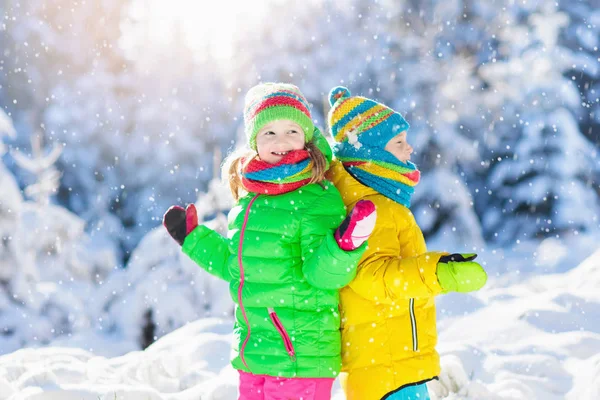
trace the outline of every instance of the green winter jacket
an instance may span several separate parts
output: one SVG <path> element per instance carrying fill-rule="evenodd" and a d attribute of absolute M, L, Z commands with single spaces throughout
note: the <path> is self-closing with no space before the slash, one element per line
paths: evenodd
<path fill-rule="evenodd" d="M 335 378 L 341 370 L 341 346 L 339 305 L 339 289 L 348 284 L 355 276 L 357 264 L 367 244 L 352 252 L 343 252 L 337 245 L 333 233 L 346 216 L 345 206 L 337 189 L 327 180 L 317 184 L 310 184 L 289 193 L 274 196 L 250 194 L 242 198 L 229 214 L 228 239 L 204 226 L 199 226 L 184 240 L 183 251 L 211 274 L 230 282 L 230 295 L 237 305 L 235 313 L 234 348 L 236 355 L 232 362 L 234 368 L 255 374 L 286 377 Z"/>

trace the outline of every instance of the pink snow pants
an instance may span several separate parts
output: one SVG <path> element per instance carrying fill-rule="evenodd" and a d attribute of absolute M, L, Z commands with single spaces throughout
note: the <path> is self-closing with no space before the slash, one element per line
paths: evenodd
<path fill-rule="evenodd" d="M 331 396 L 331 390 L 335 379 L 325 378 L 282 378 L 263 375 L 256 375 L 240 371 L 240 375 L 239 396 L 238 400 L 330 400 Z"/>

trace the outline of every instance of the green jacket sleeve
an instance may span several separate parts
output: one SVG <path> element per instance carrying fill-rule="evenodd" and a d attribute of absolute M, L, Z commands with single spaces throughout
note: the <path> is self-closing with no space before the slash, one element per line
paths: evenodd
<path fill-rule="evenodd" d="M 230 253 L 226 239 L 221 235 L 209 228 L 203 225 L 198 225 L 185 239 L 182 247 L 182 251 L 209 273 L 219 278 L 229 281 L 231 277 L 228 271 L 227 264 Z"/>
<path fill-rule="evenodd" d="M 334 231 L 341 223 L 345 217 L 345 209 L 340 194 L 330 182 L 324 182 L 327 188 L 324 192 L 305 212 L 301 222 L 301 247 L 303 263 L 303 273 L 308 282 L 315 287 L 323 289 L 339 289 L 347 285 L 355 276 L 358 263 L 366 248 L 366 243 L 354 251 L 347 252 L 340 249 L 334 237 Z"/>

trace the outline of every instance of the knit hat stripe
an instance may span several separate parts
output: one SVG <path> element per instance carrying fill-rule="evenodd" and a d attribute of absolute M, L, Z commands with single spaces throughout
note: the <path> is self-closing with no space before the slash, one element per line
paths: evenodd
<path fill-rule="evenodd" d="M 354 112 L 356 107 L 362 104 L 366 99 L 359 97 L 354 97 L 352 98 L 345 99 L 338 104 L 336 102 L 335 108 L 331 108 L 333 113 L 330 117 L 330 123 L 331 129 L 336 129 L 340 125 L 340 121 L 349 114 Z M 351 119 L 355 116 L 351 114 L 350 119 Z M 341 123 L 343 126 L 348 121 Z M 362 111 L 366 111 L 369 107 Z"/>
<path fill-rule="evenodd" d="M 269 96 L 267 97 L 272 97 L 278 95 L 278 94 L 287 95 L 293 97 L 302 102 L 307 109 L 309 109 L 309 105 L 307 101 L 303 97 L 301 93 L 292 91 L 290 90 L 280 90 L 279 92 Z"/>
<path fill-rule="evenodd" d="M 310 108 L 308 103 L 303 96 L 301 92 L 290 89 L 285 89 L 281 88 L 276 91 L 269 94 L 265 94 L 265 95 L 255 99 L 252 103 L 246 105 L 246 112 L 254 108 L 265 99 L 268 98 L 280 96 L 285 96 L 293 98 L 302 102 L 304 106 L 308 109 Z"/>
<path fill-rule="evenodd" d="M 343 108 L 336 109 L 336 113 L 339 119 L 338 121 L 334 123 L 331 129 L 337 132 L 340 128 L 344 126 L 354 118 L 358 114 L 362 114 L 366 112 L 373 107 L 378 104 L 368 99 L 360 98 L 355 98 L 354 97 L 355 101 L 349 101 L 344 103 Z M 343 117 L 339 118 L 339 114 L 343 114 Z"/>
<path fill-rule="evenodd" d="M 257 114 L 266 109 L 271 107 L 278 106 L 289 106 L 297 109 L 303 112 L 306 116 L 310 118 L 310 113 L 306 107 L 301 102 L 294 98 L 288 97 L 284 97 L 279 95 L 276 97 L 272 97 L 261 103 L 259 107 L 251 114 L 250 118 L 256 118 Z"/>
<path fill-rule="evenodd" d="M 246 114 L 245 116 L 248 120 L 249 114 L 255 113 L 251 116 L 254 116 L 256 112 L 256 108 L 259 107 L 262 102 L 266 99 L 272 98 L 276 98 L 280 96 L 287 97 L 294 99 L 302 103 L 302 104 L 307 111 L 310 108 L 307 102 L 302 99 L 298 94 L 291 91 L 286 91 L 282 90 L 277 92 L 256 100 L 246 107 Z"/>
<path fill-rule="evenodd" d="M 348 122 L 345 126 L 341 127 L 335 137 L 335 140 L 339 142 L 345 140 L 348 132 L 355 130 L 360 127 L 364 125 L 365 120 L 370 120 L 371 117 L 386 109 L 384 106 L 377 104 L 375 106 L 367 111 L 363 114 L 359 114 L 355 116 L 352 120 Z M 359 130 L 362 132 L 362 129 Z"/>
<path fill-rule="evenodd" d="M 387 109 L 377 114 L 372 116 L 366 121 L 358 127 L 358 131 L 363 133 L 371 129 L 379 124 L 394 114 L 392 110 Z"/>

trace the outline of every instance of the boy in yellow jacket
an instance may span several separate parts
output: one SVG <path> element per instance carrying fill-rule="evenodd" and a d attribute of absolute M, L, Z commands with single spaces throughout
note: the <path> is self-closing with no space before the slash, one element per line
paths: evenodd
<path fill-rule="evenodd" d="M 327 176 L 339 190 L 348 209 L 361 200 L 371 200 L 378 210 L 377 224 L 369 240 L 369 246 L 360 261 L 356 278 L 340 293 L 342 316 L 342 349 L 343 371 L 347 372 L 347 378 L 342 383 L 348 400 L 429 400 L 429 395 L 425 383 L 437 377 L 440 372 L 439 356 L 435 348 L 437 342 L 435 296 L 449 291 L 466 292 L 480 289 L 488 278 L 482 267 L 473 261 L 475 254 L 451 254 L 427 251 L 423 235 L 410 210 L 410 200 L 421 174 L 410 160 L 412 148 L 405 139 L 409 125 L 400 114 L 381 104 L 365 97 L 352 97 L 345 87 L 335 87 L 330 94 L 331 110 L 328 117 L 332 135 L 337 143 L 333 150 L 337 158 Z"/>

